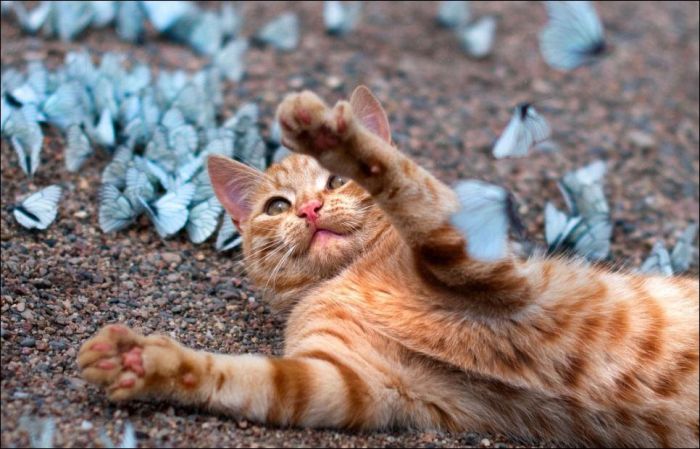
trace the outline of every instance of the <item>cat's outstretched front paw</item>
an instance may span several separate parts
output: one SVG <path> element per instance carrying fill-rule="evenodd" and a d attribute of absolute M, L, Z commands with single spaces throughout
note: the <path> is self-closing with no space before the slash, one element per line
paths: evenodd
<path fill-rule="evenodd" d="M 91 339 L 84 343 L 79 352 L 77 361 L 83 377 L 90 382 L 106 388 L 109 398 L 116 401 L 132 399 L 161 391 L 169 382 L 170 377 L 176 375 L 181 364 L 184 352 L 184 348 L 168 337 L 157 335 L 145 337 L 122 325 L 110 325 L 103 328 Z M 184 382 L 189 379 L 179 379 Z"/>
<path fill-rule="evenodd" d="M 277 116 L 282 129 L 282 143 L 290 150 L 318 158 L 329 151 L 334 150 L 339 150 L 345 140 L 349 137 L 353 127 L 353 114 L 349 103 L 345 101 L 338 102 L 335 107 L 331 109 L 315 94 L 309 91 L 304 91 L 300 93 L 288 95 L 278 107 Z"/>

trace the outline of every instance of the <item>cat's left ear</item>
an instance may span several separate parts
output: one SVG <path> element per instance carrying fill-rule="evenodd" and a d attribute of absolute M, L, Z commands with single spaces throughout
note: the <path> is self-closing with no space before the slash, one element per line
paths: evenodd
<path fill-rule="evenodd" d="M 377 99 L 366 86 L 362 85 L 357 87 L 351 95 L 350 102 L 353 113 L 362 123 L 365 127 L 388 143 L 391 143 L 391 134 L 389 124 L 386 113 Z"/>
<path fill-rule="evenodd" d="M 233 219 L 235 225 L 241 231 L 242 224 L 246 221 L 250 214 L 252 205 L 250 203 L 251 196 L 259 187 L 261 183 L 268 181 L 263 172 L 236 161 L 220 155 L 210 155 L 207 161 L 208 172 L 215 195 L 224 208 Z"/>

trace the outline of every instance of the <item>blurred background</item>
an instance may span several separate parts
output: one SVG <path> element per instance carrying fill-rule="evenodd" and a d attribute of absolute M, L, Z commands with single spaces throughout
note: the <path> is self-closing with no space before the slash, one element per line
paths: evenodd
<path fill-rule="evenodd" d="M 689 223 L 698 221 L 699 151 L 699 10 L 697 2 L 594 2 L 604 27 L 609 53 L 594 64 L 563 72 L 546 65 L 540 52 L 538 35 L 547 22 L 546 8 L 539 2 L 471 2 L 472 17 L 494 16 L 497 24 L 491 55 L 477 60 L 466 54 L 454 32 L 436 24 L 436 2 L 364 2 L 355 28 L 340 37 L 325 32 L 322 2 L 232 2 L 240 21 L 238 36 L 252 39 L 244 59 L 245 75 L 238 81 L 223 81 L 223 104 L 217 108 L 219 123 L 231 118 L 242 104 L 253 101 L 261 108 L 257 125 L 265 141 L 270 139 L 275 108 L 286 93 L 310 88 L 330 103 L 347 97 L 358 84 L 368 85 L 387 110 L 395 144 L 448 184 L 463 178 L 477 178 L 503 185 L 515 193 L 528 235 L 536 244 L 544 244 L 543 207 L 548 200 L 565 210 L 556 182 L 567 172 L 601 158 L 608 163 L 604 186 L 614 225 L 609 265 L 626 269 L 638 267 L 658 238 L 671 245 Z M 45 129 L 41 165 L 31 180 L 19 168 L 15 151 L 6 139 L 2 140 L 0 237 L 2 252 L 2 447 L 22 447 L 30 442 L 19 421 L 22 415 L 55 416 L 57 428 L 55 444 L 62 446 L 95 445 L 101 428 L 117 440 L 127 421 L 133 423 L 139 446 L 406 446 L 440 447 L 488 444 L 503 448 L 518 443 L 504 435 L 451 434 L 439 432 L 392 432 L 361 434 L 331 431 L 281 430 L 164 404 L 128 404 L 117 407 L 79 378 L 74 360 L 80 344 L 106 323 L 120 321 L 148 332 L 165 332 L 191 347 L 219 352 L 281 354 L 282 323 L 271 315 L 245 277 L 238 250 L 219 254 L 210 242 L 194 246 L 182 232 L 169 240 L 160 239 L 145 216 L 124 231 L 105 235 L 98 225 L 98 197 L 101 173 L 112 155 L 98 150 L 77 174 L 64 169 L 64 136 L 54 128 Z M 158 34 L 151 23 L 146 23 L 143 37 L 134 43 L 123 40 L 113 26 L 86 29 L 70 41 L 23 33 L 12 13 L 2 16 L 2 69 L 26 70 L 29 61 L 40 61 L 52 70 L 61 66 L 68 51 L 87 50 L 96 63 L 107 52 L 125 53 L 132 64 L 144 63 L 154 70 L 199 71 L 212 63 L 212 57 Z M 494 160 L 491 147 L 509 121 L 515 104 L 532 101 L 553 130 L 547 149 L 533 150 L 524 158 Z M 56 220 L 45 232 L 29 232 L 17 224 L 9 207 L 26 193 L 56 182 L 65 188 Z M 288 11 L 298 18 L 299 45 L 286 51 L 251 42 L 264 25 Z M 202 10 L 220 11 L 221 2 L 197 3 Z M 689 272 L 696 277 L 699 269 L 694 259 Z M 39 2 L 24 2 L 31 9 Z"/>

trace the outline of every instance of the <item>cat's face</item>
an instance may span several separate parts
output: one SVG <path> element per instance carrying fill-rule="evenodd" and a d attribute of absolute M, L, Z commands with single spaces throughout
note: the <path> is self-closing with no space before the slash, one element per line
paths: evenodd
<path fill-rule="evenodd" d="M 331 174 L 310 157 L 296 154 L 292 154 L 262 173 L 226 158 L 218 158 L 209 164 L 210 177 L 218 197 L 242 233 L 244 254 L 248 273 L 258 286 L 276 291 L 286 291 L 332 277 L 361 254 L 366 243 L 371 240 L 381 214 L 368 193 L 353 182 Z"/>
<path fill-rule="evenodd" d="M 269 168 L 265 174 L 268 182 L 262 182 L 252 198 L 250 216 L 242 226 L 245 244 L 244 249 L 249 271 L 258 271 L 257 277 L 268 277 L 271 285 L 276 285 L 279 277 L 284 283 L 292 280 L 287 278 L 301 273 L 326 278 L 336 273 L 356 257 L 361 251 L 369 229 L 365 224 L 367 213 L 374 208 L 371 196 L 353 182 L 334 175 L 324 169 L 311 157 L 300 155 L 291 155 Z"/>

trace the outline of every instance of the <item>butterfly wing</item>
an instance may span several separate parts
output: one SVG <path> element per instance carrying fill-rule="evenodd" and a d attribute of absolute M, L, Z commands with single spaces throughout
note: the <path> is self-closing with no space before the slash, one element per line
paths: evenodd
<path fill-rule="evenodd" d="M 524 154 L 522 148 L 527 146 L 525 131 L 523 126 L 523 122 L 516 108 L 513 116 L 494 146 L 493 151 L 493 156 L 499 159 L 510 156 Z M 525 147 L 525 152 L 528 150 Z"/>
<path fill-rule="evenodd" d="M 527 110 L 526 116 L 524 121 L 524 125 L 531 137 L 533 145 L 539 143 L 549 138 L 551 134 L 551 130 L 548 123 L 542 116 L 538 114 L 533 106 L 529 106 Z"/>
<path fill-rule="evenodd" d="M 585 257 L 590 260 L 603 260 L 607 258 L 610 252 L 610 241 L 612 234 L 612 225 L 606 217 L 598 217 L 591 220 L 582 220 L 579 224 L 572 232 L 567 240 L 572 242 L 575 252 Z"/>
<path fill-rule="evenodd" d="M 460 204 L 460 210 L 452 216 L 450 221 L 465 237 L 467 244 L 467 252 L 473 258 L 488 262 L 497 260 L 505 257 L 507 249 L 507 236 L 509 224 L 509 215 L 508 192 L 501 187 L 474 180 L 460 181 L 454 188 Z"/>
<path fill-rule="evenodd" d="M 195 206 L 190 210 L 189 217 L 186 228 L 191 241 L 196 244 L 202 243 L 214 233 L 218 224 L 219 217 L 223 209 L 216 197 L 212 197 L 207 200 L 200 203 Z"/>
<path fill-rule="evenodd" d="M 242 242 L 242 238 L 239 234 L 234 225 L 231 217 L 225 214 L 223 218 L 223 221 L 218 233 L 215 245 L 216 251 L 223 252 L 238 247 Z"/>
<path fill-rule="evenodd" d="M 214 57 L 214 64 L 227 79 L 234 82 L 238 82 L 242 79 L 245 72 L 245 62 L 244 58 L 248 48 L 248 43 L 246 39 L 239 38 L 227 43 Z"/>
<path fill-rule="evenodd" d="M 54 220 L 57 214 L 57 208 L 62 192 L 61 186 L 53 185 L 40 190 L 31 195 L 21 202 L 19 206 L 15 208 L 14 215 L 18 222 L 23 226 L 30 229 L 34 228 L 42 230 L 46 229 Z"/>
<path fill-rule="evenodd" d="M 158 233 L 162 238 L 166 238 L 176 233 L 185 226 L 188 218 L 188 207 L 194 194 L 195 188 L 193 184 L 185 184 L 159 198 L 152 206 L 141 198 L 140 201 L 154 224 Z"/>
<path fill-rule="evenodd" d="M 698 231 L 698 224 L 691 224 L 686 229 L 678 240 L 671 253 L 670 259 L 674 273 L 679 274 L 688 270 L 692 259 L 695 248 L 693 244 Z"/>
<path fill-rule="evenodd" d="M 71 172 L 77 172 L 92 153 L 92 148 L 88 139 L 83 132 L 79 125 L 70 125 L 67 130 L 66 142 L 67 142 L 64 154 L 66 169 Z"/>
<path fill-rule="evenodd" d="M 581 221 L 581 217 L 567 217 L 564 213 L 560 211 L 551 203 L 547 201 L 545 208 L 545 236 L 549 251 L 555 251 L 564 242 L 574 229 Z"/>
<path fill-rule="evenodd" d="M 7 121 L 5 128 L 5 133 L 9 135 L 13 147 L 18 157 L 19 165 L 26 174 L 31 177 L 36 171 L 40 162 L 40 157 L 43 141 L 43 134 L 38 123 L 28 119 L 21 111 L 14 111 L 11 116 Z"/>
<path fill-rule="evenodd" d="M 491 16 L 487 16 L 480 19 L 475 23 L 464 28 L 459 34 L 463 49 L 471 56 L 475 58 L 483 58 L 489 55 L 492 49 L 495 36 L 496 26 L 496 19 Z"/>
<path fill-rule="evenodd" d="M 134 205 L 125 195 L 121 193 L 117 187 L 111 184 L 104 184 L 100 191 L 100 206 L 98 212 L 98 220 L 101 230 L 106 233 L 118 231 L 127 227 L 137 218 L 139 213 L 137 209 Z"/>
<path fill-rule="evenodd" d="M 469 22 L 470 16 L 469 3 L 466 1 L 441 1 L 438 7 L 437 22 L 442 26 L 448 28 L 457 28 Z"/>
<path fill-rule="evenodd" d="M 540 35 L 540 47 L 543 57 L 548 64 L 554 68 L 562 70 L 570 70 L 590 61 L 596 55 L 602 52 L 604 45 L 602 25 L 595 11 L 588 1 L 547 1 L 546 5 L 550 21 Z"/>
<path fill-rule="evenodd" d="M 643 273 L 653 274 L 661 274 L 665 276 L 673 276 L 673 270 L 670 256 L 662 241 L 657 241 L 652 248 L 650 254 L 640 267 L 639 271 Z"/>
<path fill-rule="evenodd" d="M 283 51 L 290 51 L 297 47 L 299 40 L 299 22 L 296 15 L 288 12 L 281 15 L 277 18 L 263 26 L 256 35 L 256 39 L 263 43 Z"/>

